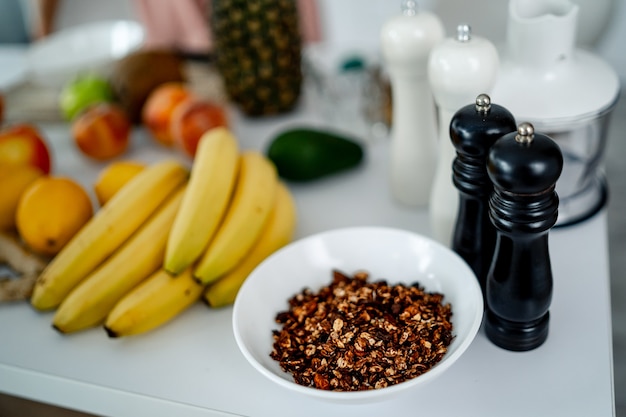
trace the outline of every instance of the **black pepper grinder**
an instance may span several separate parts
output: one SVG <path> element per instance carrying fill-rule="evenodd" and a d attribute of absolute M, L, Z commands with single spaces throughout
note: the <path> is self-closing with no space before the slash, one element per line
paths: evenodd
<path fill-rule="evenodd" d="M 486 296 L 487 310 L 485 327 L 488 338 L 496 345 L 511 351 L 526 351 L 541 346 L 548 336 L 549 318 L 549 307 L 551 302 L 553 283 L 548 244 L 548 232 L 557 221 L 559 200 L 554 188 L 563 168 L 563 157 L 558 145 L 548 136 L 536 133 L 531 123 L 521 123 L 516 132 L 505 135 L 494 144 L 488 155 L 488 174 L 494 185 L 494 191 L 490 199 L 490 218 L 497 231 L 496 248 L 488 275 Z"/>
<path fill-rule="evenodd" d="M 479 94 L 473 104 L 467 105 L 458 110 L 453 116 L 450 123 L 450 136 L 457 153 L 452 166 L 452 180 L 459 192 L 458 211 L 452 237 L 452 249 L 464 259 L 472 269 L 479 281 L 484 297 L 486 286 L 486 278 L 492 257 L 496 239 L 496 231 L 489 219 L 488 203 L 493 187 L 487 173 L 486 162 L 489 150 L 495 141 L 504 135 L 516 131 L 516 123 L 512 114 L 503 107 L 492 103 L 488 94 Z"/>

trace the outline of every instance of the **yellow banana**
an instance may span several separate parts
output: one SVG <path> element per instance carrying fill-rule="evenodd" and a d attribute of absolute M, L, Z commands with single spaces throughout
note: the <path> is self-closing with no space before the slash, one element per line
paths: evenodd
<path fill-rule="evenodd" d="M 237 140 L 224 126 L 210 130 L 201 137 L 193 163 L 188 188 L 169 236 L 163 268 L 173 274 L 177 274 L 183 271 L 198 259 L 204 251 L 217 229 L 226 211 L 235 184 L 239 160 L 239 152 Z"/>
<path fill-rule="evenodd" d="M 55 257 L 37 279 L 31 299 L 31 303 L 36 309 L 43 310 L 56 308 L 73 288 L 127 240 L 133 234 L 173 191 L 188 179 L 188 171 L 180 162 L 170 161 L 162 161 L 151 165 L 138 174 L 116 193 L 113 197 L 70 241 Z"/>
<path fill-rule="evenodd" d="M 246 151 L 241 153 L 239 173 L 232 200 L 225 217 L 216 234 L 195 268 L 193 274 L 198 281 L 204 284 L 208 284 L 214 281 L 231 269 L 241 261 L 259 237 L 274 204 L 278 179 L 276 169 L 270 160 L 257 151 Z"/>
<path fill-rule="evenodd" d="M 217 308 L 233 304 L 241 286 L 249 274 L 268 256 L 291 241 L 295 232 L 297 217 L 297 209 L 292 196 L 286 186 L 281 181 L 278 186 L 275 205 L 259 239 L 241 263 L 215 282 L 207 287 L 203 294 L 203 299 L 209 306 Z"/>
<path fill-rule="evenodd" d="M 200 298 L 204 287 L 192 278 L 191 267 L 177 276 L 173 276 L 163 269 L 160 269 L 122 298 L 115 306 L 106 319 L 104 327 L 109 337 L 123 337 L 147 332 L 160 326 L 171 320 L 184 311 Z"/>
<path fill-rule="evenodd" d="M 162 265 L 168 235 L 184 194 L 185 186 L 183 186 L 171 197 L 162 206 L 124 245 L 73 289 L 63 301 L 53 317 L 53 327 L 62 333 L 71 333 L 101 324 L 117 302 L 127 293 L 138 284 L 159 269 Z"/>

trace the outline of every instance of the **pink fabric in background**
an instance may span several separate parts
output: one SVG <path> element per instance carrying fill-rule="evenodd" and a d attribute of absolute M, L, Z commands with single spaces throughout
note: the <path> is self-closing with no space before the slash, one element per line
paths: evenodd
<path fill-rule="evenodd" d="M 134 0 L 138 16 L 144 27 L 146 33 L 145 48 L 150 49 L 173 49 L 193 53 L 208 53 L 212 48 L 212 42 L 210 32 L 207 25 L 206 6 L 208 0 Z"/>
<path fill-rule="evenodd" d="M 137 13 L 146 31 L 146 38 L 145 47 L 149 49 L 173 49 L 189 53 L 205 54 L 213 50 L 212 34 L 209 25 L 209 9 L 210 0 L 134 0 Z M 305 42 L 316 42 L 321 40 L 319 17 L 316 0 L 297 0 L 300 19 L 301 33 Z"/>

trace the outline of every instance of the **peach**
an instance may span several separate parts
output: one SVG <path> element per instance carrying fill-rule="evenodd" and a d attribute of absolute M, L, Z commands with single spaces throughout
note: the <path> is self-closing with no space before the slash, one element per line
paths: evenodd
<path fill-rule="evenodd" d="M 111 159 L 124 153 L 129 145 L 131 129 L 132 125 L 127 115 L 119 106 L 109 103 L 102 103 L 97 105 L 90 107 L 78 116 L 72 123 L 72 135 L 76 144 L 82 153 L 96 160 L 106 160 Z"/>
<path fill-rule="evenodd" d="M 185 101 L 177 106 L 172 114 L 171 125 L 171 134 L 177 147 L 190 157 L 194 157 L 201 136 L 207 131 L 215 127 L 222 126 L 228 127 L 228 122 L 226 114 L 224 110 L 220 105 L 204 100 L 193 98 Z"/>
<path fill-rule="evenodd" d="M 27 164 L 39 169 L 45 174 L 49 174 L 51 170 L 51 156 L 45 139 L 43 135 L 37 127 L 28 123 L 19 123 L 0 130 L 0 164 L 9 165 L 22 165 Z"/>
<path fill-rule="evenodd" d="M 148 97 L 142 109 L 141 118 L 143 124 L 157 142 L 167 146 L 171 146 L 175 143 L 170 132 L 170 123 L 172 114 L 176 106 L 192 96 L 192 94 L 185 84 L 177 82 L 169 82 L 160 85 L 153 90 Z"/>

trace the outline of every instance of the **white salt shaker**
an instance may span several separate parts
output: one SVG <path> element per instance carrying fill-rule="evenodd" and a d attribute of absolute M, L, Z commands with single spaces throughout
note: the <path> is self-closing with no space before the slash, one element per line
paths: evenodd
<path fill-rule="evenodd" d="M 462 24 L 457 27 L 457 38 L 448 38 L 433 48 L 428 61 L 428 77 L 434 98 L 439 110 L 439 132 L 437 164 L 429 204 L 429 212 L 431 231 L 435 239 L 449 247 L 452 241 L 452 236 L 457 215 L 459 195 L 452 181 L 452 164 L 457 154 L 449 136 L 450 121 L 457 110 L 474 102 L 476 97 L 482 93 L 489 94 L 495 84 L 499 62 L 498 52 L 493 44 L 487 39 L 472 35 L 469 25 Z"/>
<path fill-rule="evenodd" d="M 424 206 L 428 204 L 435 171 L 437 146 L 436 112 L 427 74 L 428 57 L 433 47 L 444 39 L 444 28 L 438 17 L 432 13 L 425 11 L 417 11 L 417 1 L 405 0 L 402 4 L 402 13 L 387 20 L 381 30 L 381 41 L 382 53 L 392 88 L 392 121 L 390 145 L 391 156 L 390 179 L 393 196 L 400 202 L 412 206 Z"/>

